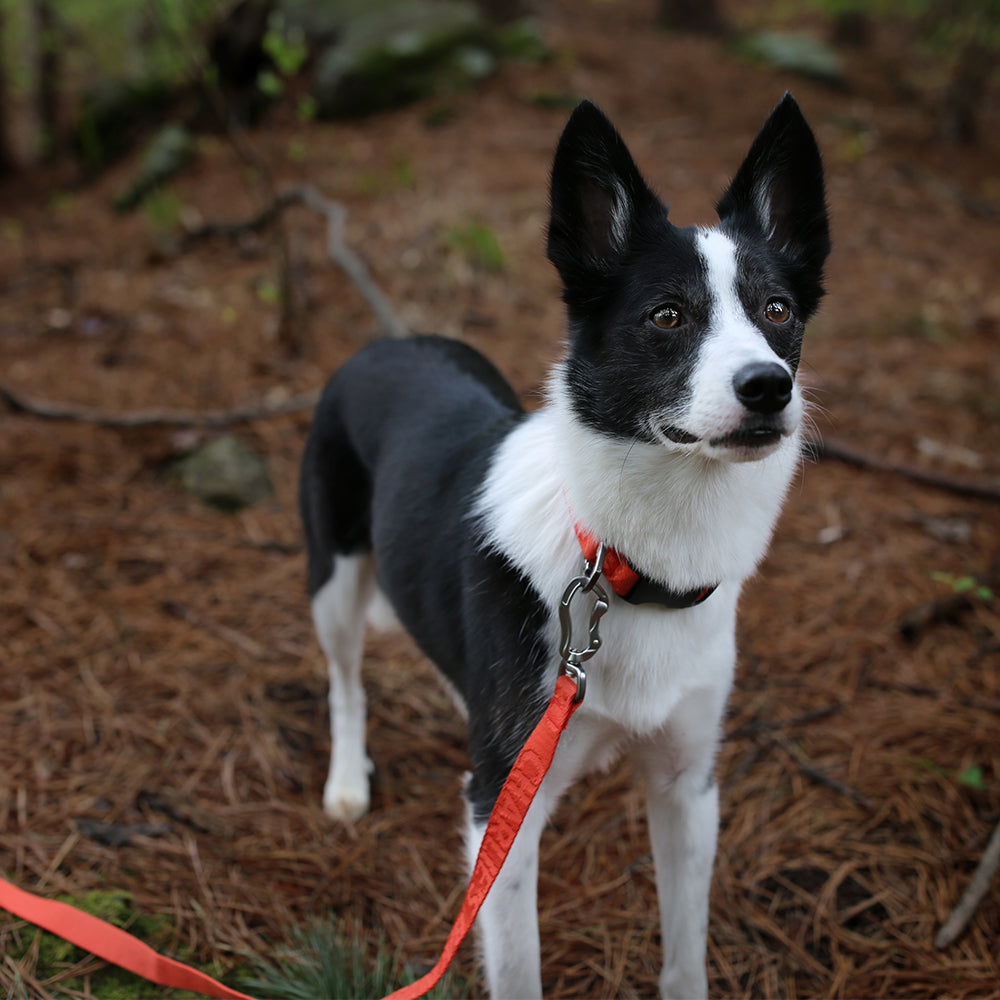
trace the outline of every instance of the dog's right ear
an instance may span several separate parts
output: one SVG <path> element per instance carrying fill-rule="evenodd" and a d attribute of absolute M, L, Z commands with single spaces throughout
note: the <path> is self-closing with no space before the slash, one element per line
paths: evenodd
<path fill-rule="evenodd" d="M 606 116 L 591 101 L 583 101 L 574 110 L 559 141 L 553 165 L 551 183 L 551 215 L 548 233 L 547 255 L 559 272 L 566 287 L 570 288 L 590 276 L 612 269 L 627 245 L 639 213 L 658 201 L 644 182 L 622 138 Z"/>
<path fill-rule="evenodd" d="M 809 314 L 815 309 L 822 294 L 823 265 L 830 250 L 829 224 L 825 198 L 822 160 L 815 138 L 795 100 L 787 92 L 765 122 L 731 184 L 717 205 L 720 220 L 735 226 L 747 226 L 760 232 L 798 274 L 804 306 Z"/>

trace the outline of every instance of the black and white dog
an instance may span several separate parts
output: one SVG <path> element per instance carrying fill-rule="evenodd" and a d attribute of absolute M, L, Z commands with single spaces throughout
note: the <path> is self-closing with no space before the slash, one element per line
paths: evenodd
<path fill-rule="evenodd" d="M 323 804 L 330 816 L 354 821 L 370 806 L 361 661 L 365 617 L 379 592 L 454 689 L 467 715 L 472 771 L 466 787 L 469 856 L 475 860 L 489 814 L 513 761 L 552 694 L 559 668 L 557 607 L 567 583 L 582 571 L 582 541 L 599 539 L 632 575 L 610 599 L 601 651 L 591 663 L 586 698 L 571 724 L 479 920 L 487 983 L 494 999 L 541 995 L 536 893 L 539 837 L 561 794 L 578 775 L 627 752 L 644 775 L 662 926 L 664 996 L 703 997 L 709 888 L 719 815 L 714 759 L 735 662 L 735 616 L 741 584 L 762 559 L 799 457 L 803 401 L 796 377 L 804 326 L 818 305 L 829 238 L 820 153 L 796 102 L 786 95 L 766 121 L 718 208 L 720 223 L 712 228 L 677 228 L 640 175 L 618 132 L 591 102 L 576 107 L 559 142 L 552 173 L 548 254 L 563 282 L 569 325 L 568 352 L 552 373 L 546 406 L 526 415 L 508 384 L 488 361 L 465 345 L 433 336 L 372 343 L 333 376 L 319 403 L 303 460 L 300 501 L 308 545 L 309 583 L 315 627 L 329 663 L 333 753 Z"/>

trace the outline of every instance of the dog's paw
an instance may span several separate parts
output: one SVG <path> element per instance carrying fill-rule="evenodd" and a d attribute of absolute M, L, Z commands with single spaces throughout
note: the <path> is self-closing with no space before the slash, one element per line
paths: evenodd
<path fill-rule="evenodd" d="M 346 822 L 355 822 L 367 813 L 370 805 L 370 792 L 368 780 L 365 776 L 362 782 L 329 781 L 324 789 L 323 806 L 325 813 L 335 820 Z"/>
<path fill-rule="evenodd" d="M 329 775 L 324 788 L 323 803 L 324 811 L 334 819 L 346 822 L 353 822 L 359 819 L 368 811 L 370 804 L 370 777 L 374 771 L 374 766 L 370 759 L 366 756 L 356 761 L 355 766 L 334 767 Z"/>
<path fill-rule="evenodd" d="M 707 997 L 707 974 L 703 968 L 683 969 L 674 967 L 670 969 L 665 969 L 660 979 L 660 989 L 662 1000 L 697 1000 Z"/>

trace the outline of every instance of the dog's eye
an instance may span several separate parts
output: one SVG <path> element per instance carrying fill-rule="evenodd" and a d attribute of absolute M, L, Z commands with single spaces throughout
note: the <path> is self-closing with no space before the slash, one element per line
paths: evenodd
<path fill-rule="evenodd" d="M 779 299 L 776 299 L 769 302 L 765 309 L 765 316 L 768 321 L 775 324 L 783 324 L 787 322 L 791 315 L 791 311 L 787 303 Z"/>
<path fill-rule="evenodd" d="M 657 328 L 664 330 L 674 329 L 681 324 L 682 318 L 679 309 L 671 305 L 667 305 L 658 308 L 651 313 L 650 320 Z"/>

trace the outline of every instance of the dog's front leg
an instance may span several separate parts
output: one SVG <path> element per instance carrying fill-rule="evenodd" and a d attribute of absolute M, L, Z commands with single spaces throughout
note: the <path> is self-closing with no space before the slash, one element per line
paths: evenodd
<path fill-rule="evenodd" d="M 484 972 L 490 996 L 496 1000 L 541 998 L 540 946 L 537 912 L 537 893 L 539 842 L 548 811 L 543 794 L 539 793 L 514 841 L 507 859 L 481 909 L 477 920 Z M 477 820 L 470 804 L 469 808 L 467 845 L 470 869 L 475 865 L 487 824 Z"/>
<path fill-rule="evenodd" d="M 662 930 L 663 968 L 660 980 L 661 995 L 666 1000 L 707 996 L 706 955 L 709 892 L 716 844 L 719 811 L 717 786 L 702 776 L 701 782 L 689 781 L 685 775 L 668 790 L 657 788 L 657 780 L 651 780 L 647 794 L 647 805 L 654 860 Z"/>
<path fill-rule="evenodd" d="M 645 747 L 639 760 L 646 774 L 648 816 L 661 921 L 663 956 L 660 990 L 663 998 L 694 998 L 707 996 L 706 952 L 710 885 L 716 848 L 719 817 L 719 798 L 713 770 L 718 716 L 703 703 L 679 726 Z"/>

